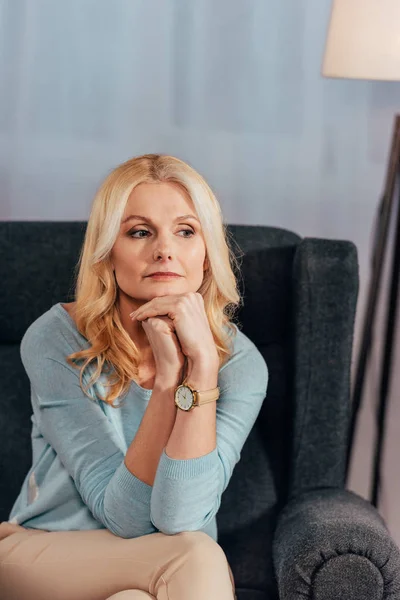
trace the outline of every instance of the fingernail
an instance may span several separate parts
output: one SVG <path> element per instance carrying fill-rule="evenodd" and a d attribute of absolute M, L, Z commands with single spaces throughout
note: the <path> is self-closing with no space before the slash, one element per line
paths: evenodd
<path fill-rule="evenodd" d="M 128 315 L 132 318 L 134 318 L 136 316 L 136 312 L 138 311 L 134 311 Z"/>

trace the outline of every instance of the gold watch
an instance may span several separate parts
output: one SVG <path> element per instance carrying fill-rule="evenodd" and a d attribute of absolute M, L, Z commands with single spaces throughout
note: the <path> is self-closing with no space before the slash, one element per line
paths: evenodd
<path fill-rule="evenodd" d="M 188 384 L 186 380 L 181 384 L 175 388 L 175 403 L 178 408 L 185 411 L 189 411 L 198 406 L 214 401 L 218 400 L 220 393 L 220 388 L 218 387 L 204 391 L 196 390 Z"/>

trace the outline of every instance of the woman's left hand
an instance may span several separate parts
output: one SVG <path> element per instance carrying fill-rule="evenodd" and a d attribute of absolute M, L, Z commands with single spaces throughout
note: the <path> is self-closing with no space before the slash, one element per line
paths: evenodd
<path fill-rule="evenodd" d="M 15 533 L 25 533 L 31 535 L 37 534 L 45 532 L 49 532 L 48 530 L 38 529 L 26 528 L 17 524 L 11 523 L 6 521 L 4 522 L 0 522 L 0 541 L 11 535 Z"/>
<path fill-rule="evenodd" d="M 7 521 L 3 521 L 5 522 L 0 522 L 0 540 L 1 540 L 10 535 L 17 532 L 25 532 L 26 530 L 27 529 L 17 524 L 14 524 Z"/>
<path fill-rule="evenodd" d="M 219 358 L 204 306 L 204 300 L 201 294 L 196 292 L 188 292 L 186 293 L 156 297 L 151 300 L 132 313 L 130 317 L 142 321 L 150 317 L 163 316 L 168 316 L 172 322 L 183 352 L 191 362 L 202 361 L 217 368 L 219 364 Z"/>

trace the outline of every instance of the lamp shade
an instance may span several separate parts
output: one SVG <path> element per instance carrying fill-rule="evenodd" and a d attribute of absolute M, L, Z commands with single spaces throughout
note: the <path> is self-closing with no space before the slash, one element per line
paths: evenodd
<path fill-rule="evenodd" d="M 383 80 L 395 81 L 400 80 L 400 0 L 334 0 L 328 32 L 322 70 L 322 74 L 327 77 L 336 77 L 356 79 Z"/>

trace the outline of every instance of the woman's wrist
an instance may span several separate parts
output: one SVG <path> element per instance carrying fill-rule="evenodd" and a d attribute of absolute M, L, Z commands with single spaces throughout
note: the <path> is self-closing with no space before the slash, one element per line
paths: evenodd
<path fill-rule="evenodd" d="M 161 391 L 174 390 L 180 383 L 180 378 L 179 374 L 177 375 L 169 374 L 167 375 L 157 374 L 155 378 L 153 389 L 156 389 Z"/>
<path fill-rule="evenodd" d="M 218 386 L 218 368 L 214 366 L 210 367 L 203 367 L 200 365 L 194 365 L 189 371 L 186 379 L 188 384 L 195 389 L 202 391 L 213 389 Z"/>
<path fill-rule="evenodd" d="M 188 359 L 187 378 L 194 377 L 202 379 L 204 378 L 208 379 L 209 377 L 214 375 L 218 376 L 219 368 L 219 362 L 217 353 L 215 357 L 205 356 L 200 356 L 195 359 L 190 358 Z"/>

